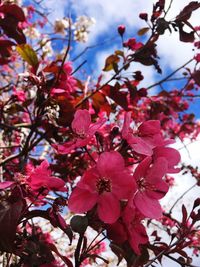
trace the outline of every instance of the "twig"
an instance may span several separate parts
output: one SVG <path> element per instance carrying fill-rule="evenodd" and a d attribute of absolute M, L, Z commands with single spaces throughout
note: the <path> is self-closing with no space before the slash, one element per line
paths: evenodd
<path fill-rule="evenodd" d="M 172 211 L 178 202 L 190 191 L 198 184 L 196 183 L 193 185 L 184 192 L 174 203 L 170 209 L 168 213 L 171 214 L 172 212 Z"/>
<path fill-rule="evenodd" d="M 154 262 L 161 256 L 170 251 L 171 248 L 180 242 L 180 240 L 178 240 L 173 244 L 172 244 L 166 249 L 162 251 L 152 259 L 151 259 L 149 263 L 148 263 L 143 267 L 148 267 Z"/>
<path fill-rule="evenodd" d="M 110 42 L 115 40 L 116 38 L 117 37 L 113 37 L 113 38 L 108 39 L 110 40 L 106 40 L 97 44 L 89 46 L 88 46 L 81 51 L 83 52 L 80 52 L 80 54 L 73 58 L 72 61 L 73 62 L 75 61 L 85 53 L 87 52 L 87 50 L 95 48 L 103 45 Z"/>
<path fill-rule="evenodd" d="M 171 7 L 173 2 L 173 0 L 171 0 L 167 9 L 165 12 L 164 18 L 165 18 Z"/>
<path fill-rule="evenodd" d="M 61 66 L 59 70 L 58 75 L 55 81 L 55 85 L 59 80 L 60 76 L 63 70 L 63 67 L 67 57 L 70 49 L 71 39 L 71 21 L 69 18 L 69 23 L 68 34 L 69 38 L 68 39 L 67 48 L 61 64 Z"/>
<path fill-rule="evenodd" d="M 165 256 L 178 263 L 182 266 L 185 265 L 183 266 L 195 267 L 199 267 L 195 265 L 194 265 L 184 262 L 184 263 L 181 261 L 171 256 L 166 254 Z"/>
<path fill-rule="evenodd" d="M 191 59 L 177 69 L 164 78 L 157 82 L 153 84 L 146 88 L 148 90 L 154 87 L 163 83 L 164 82 L 165 82 L 180 70 L 193 61 L 194 60 L 193 58 Z"/>
<path fill-rule="evenodd" d="M 101 233 L 102 235 L 102 231 L 100 231 L 94 238 L 88 246 L 87 251 L 91 250 L 90 249 L 90 248 L 95 241 L 100 235 Z"/>
<path fill-rule="evenodd" d="M 71 74 L 72 75 L 78 71 L 83 65 L 87 63 L 87 60 L 84 60 Z"/>
<path fill-rule="evenodd" d="M 108 81 L 99 87 L 94 91 L 93 91 L 85 97 L 75 105 L 75 108 L 79 107 L 82 104 L 87 100 L 92 97 L 92 96 L 98 92 L 102 89 L 118 76 L 120 72 L 134 60 L 135 59 L 132 59 L 130 60 L 123 65 L 118 71 L 118 72 L 113 75 Z"/>

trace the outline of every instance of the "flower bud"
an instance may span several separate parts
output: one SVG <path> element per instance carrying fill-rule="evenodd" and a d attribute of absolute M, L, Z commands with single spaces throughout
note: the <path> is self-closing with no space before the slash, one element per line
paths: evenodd
<path fill-rule="evenodd" d="M 140 13 L 139 15 L 140 19 L 147 21 L 148 19 L 148 14 L 146 13 Z"/>
<path fill-rule="evenodd" d="M 88 224 L 88 220 L 86 216 L 74 215 L 76 216 L 73 216 L 70 222 L 70 225 L 73 231 L 78 233 L 80 234 L 84 234 L 85 230 L 86 231 Z"/>
<path fill-rule="evenodd" d="M 124 25 L 119 25 L 118 28 L 118 34 L 119 32 L 120 36 L 123 36 L 124 33 L 126 28 L 125 27 Z"/>

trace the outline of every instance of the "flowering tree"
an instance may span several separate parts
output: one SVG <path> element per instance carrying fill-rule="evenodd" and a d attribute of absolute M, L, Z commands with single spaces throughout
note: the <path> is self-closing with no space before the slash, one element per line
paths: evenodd
<path fill-rule="evenodd" d="M 180 152 L 170 146 L 178 140 L 196 139 L 200 129 L 199 124 L 189 109 L 192 101 L 197 98 L 200 85 L 200 57 L 199 26 L 190 24 L 190 17 L 200 6 L 199 1 L 192 1 L 172 20 L 167 20 L 166 16 L 171 6 L 166 7 L 164 0 L 159 0 L 153 4 L 152 14 L 140 13 L 141 23 L 146 23 L 145 27 L 139 30 L 137 35 L 126 40 L 126 29 L 124 25 L 120 25 L 117 30 L 122 41 L 121 47 L 105 59 L 104 72 L 110 73 L 109 80 L 103 81 L 101 74 L 95 82 L 80 74 L 80 69 L 84 68 L 84 61 L 74 71 L 73 64 L 86 52 L 88 48 L 77 54 L 72 63 L 70 52 L 77 42 L 86 42 L 90 28 L 94 20 L 85 16 L 78 17 L 75 22 L 71 17 L 56 20 L 53 26 L 42 6 L 42 1 L 35 1 L 23 4 L 18 1 L 0 1 L 0 65 L 1 71 L 0 90 L 0 127 L 1 131 L 0 190 L 0 246 L 2 266 L 40 266 L 44 267 L 51 266 L 94 266 L 95 262 L 106 267 L 109 261 L 116 265 L 123 261 L 123 266 L 154 266 L 167 257 L 181 266 L 192 266 L 192 259 L 188 254 L 190 248 L 195 255 L 199 254 L 200 198 L 196 199 L 189 213 L 183 204 L 181 221 L 172 213 L 180 198 L 168 209 L 164 210 L 159 202 L 174 184 L 173 175 L 182 171 L 182 175 L 192 174 L 196 181 L 195 186 L 199 186 L 200 173 L 196 166 L 181 164 Z M 190 42 L 194 44 L 194 57 L 180 67 L 146 88 L 141 87 L 141 82 L 144 78 L 142 70 L 143 66 L 154 67 L 155 71 L 162 75 L 156 42 L 167 32 L 179 31 L 180 42 Z M 184 73 L 179 77 L 184 83 L 171 90 L 164 89 L 163 84 L 175 80 L 174 75 L 182 69 Z M 135 62 L 139 62 L 141 68 L 134 72 L 130 69 Z M 63 51 L 57 52 L 50 44 L 60 46 L 61 42 Z M 150 88 L 159 87 L 155 95 L 150 94 Z M 190 62 L 194 63 L 192 68 L 186 67 Z M 51 31 L 48 35 L 44 33 L 47 29 Z M 184 29 L 187 25 L 189 32 Z M 159 229 L 165 232 L 164 236 Z M 109 254 L 103 255 L 109 250 Z"/>

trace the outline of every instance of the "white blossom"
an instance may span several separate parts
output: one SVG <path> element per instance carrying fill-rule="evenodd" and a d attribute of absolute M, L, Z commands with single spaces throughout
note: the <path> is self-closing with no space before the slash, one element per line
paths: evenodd
<path fill-rule="evenodd" d="M 76 21 L 73 26 L 74 26 L 75 30 L 74 31 L 74 37 L 76 41 L 83 42 L 87 42 L 88 38 L 88 35 L 90 31 L 89 28 L 96 23 L 94 18 L 92 18 L 85 16 L 79 16 L 76 20 Z"/>
<path fill-rule="evenodd" d="M 3 3 L 4 4 L 17 4 L 19 6 L 23 5 L 22 4 L 22 0 L 6 0 L 2 1 Z"/>
<path fill-rule="evenodd" d="M 64 18 L 62 19 L 56 19 L 55 23 L 54 24 L 54 32 L 57 33 L 65 35 L 65 31 L 68 27 L 69 29 L 69 27 L 71 23 L 69 18 Z"/>
<path fill-rule="evenodd" d="M 52 56 L 53 52 L 52 45 L 51 47 L 51 42 L 48 37 L 49 36 L 44 35 L 39 43 L 40 45 L 44 55 L 47 56 Z"/>
<path fill-rule="evenodd" d="M 24 34 L 31 39 L 36 39 L 40 37 L 41 35 L 39 31 L 34 27 L 27 27 L 27 28 L 23 30 Z"/>

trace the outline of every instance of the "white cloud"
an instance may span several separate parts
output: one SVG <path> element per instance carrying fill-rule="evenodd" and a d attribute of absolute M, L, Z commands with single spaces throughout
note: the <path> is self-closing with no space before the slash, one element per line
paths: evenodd
<path fill-rule="evenodd" d="M 53 23 L 56 19 L 60 19 L 66 16 L 65 15 L 65 14 L 70 12 L 70 8 L 69 10 L 70 5 L 70 1 L 66 0 L 48 0 L 46 1 L 42 1 L 42 7 L 46 8 L 49 12 L 48 19 Z"/>
<path fill-rule="evenodd" d="M 133 32 L 133 38 L 136 34 L 136 31 L 146 25 L 138 16 L 139 13 L 144 12 L 151 14 L 153 4 L 157 1 L 149 0 L 150 1 L 142 0 L 115 0 L 114 2 L 105 0 L 72 0 L 68 1 L 64 0 L 56 0 L 56 5 L 54 0 L 43 1 L 46 8 L 50 8 L 52 12 L 50 15 L 52 22 L 57 18 L 62 18 L 71 11 L 76 13 L 77 16 L 84 15 L 95 18 L 96 22 L 95 26 L 91 28 L 91 32 L 89 35 L 89 41 L 86 45 L 97 43 L 99 37 L 108 32 L 116 28 L 118 24 L 123 24 L 127 26 L 127 32 Z M 163 68 L 170 67 L 171 69 L 175 69 L 183 64 L 188 60 L 193 57 L 194 53 L 192 50 L 194 44 L 181 42 L 180 43 L 178 33 L 173 32 L 171 35 L 167 30 L 164 35 L 159 38 L 158 43 L 158 53 L 160 57 L 161 67 Z M 174 0 L 166 19 L 170 20 L 174 19 L 179 12 L 191 1 L 187 0 L 178 1 Z M 199 25 L 199 20 L 198 11 L 195 11 L 190 19 L 191 24 L 195 26 Z M 153 80 L 153 69 L 149 68 L 145 68 L 145 76 L 150 79 L 148 82 Z M 76 49 L 77 54 L 83 45 L 82 44 Z M 168 6 L 171 0 L 166 0 L 166 6 Z M 97 59 L 98 63 L 102 60 Z M 102 55 L 107 53 L 103 51 Z"/>
<path fill-rule="evenodd" d="M 145 25 L 137 15 L 141 12 L 146 12 L 151 14 L 152 6 L 155 1 L 138 0 L 125 0 L 123 1 L 119 0 L 115 0 L 115 2 L 104 0 L 73 0 L 73 9 L 80 15 L 84 13 L 87 15 L 95 18 L 97 23 L 90 34 L 89 42 L 94 43 L 99 36 L 105 32 L 109 31 L 114 25 L 122 23 L 126 25 L 129 32 L 131 28 L 139 29 Z M 169 67 L 173 69 L 178 67 L 184 63 L 193 56 L 194 52 L 192 51 L 193 45 L 190 43 L 181 43 L 179 40 L 178 34 L 174 32 L 171 34 L 166 31 L 165 35 L 160 37 L 158 44 L 158 48 L 159 54 L 161 58 L 163 67 Z M 167 19 L 171 20 L 191 1 L 187 0 L 180 1 L 174 1 L 170 10 L 167 16 Z M 199 22 L 198 12 L 194 12 L 190 20 L 191 24 L 197 26 Z M 170 5 L 169 4 L 170 0 L 166 0 L 166 6 Z"/>
<path fill-rule="evenodd" d="M 123 74 L 128 78 L 132 77 L 134 71 L 141 71 L 144 77 L 144 78 L 143 82 L 142 80 L 139 87 L 141 88 L 143 87 L 147 87 L 151 84 L 155 82 L 155 71 L 153 67 L 145 66 L 142 65 L 138 63 L 133 63 L 128 70 L 121 74 L 123 75 Z M 97 77 L 100 73 L 104 67 L 105 63 L 105 59 L 114 52 L 117 48 L 118 47 L 114 46 L 109 49 L 103 50 L 104 51 L 99 51 L 96 55 L 94 66 L 95 66 L 95 70 L 93 73 L 93 75 Z M 114 73 L 110 71 L 108 72 L 102 72 L 103 76 L 101 82 L 102 84 L 109 80 L 112 76 L 113 74 Z M 155 94 L 155 90 L 153 88 L 150 93 L 151 93 L 151 95 Z"/>
<path fill-rule="evenodd" d="M 87 15 L 95 18 L 97 23 L 92 33 L 91 32 L 90 40 L 94 40 L 101 34 L 105 31 L 108 31 L 114 24 L 118 23 L 118 24 L 122 23 L 128 26 L 142 26 L 141 21 L 138 17 L 138 14 L 143 11 L 149 10 L 152 6 L 151 1 L 144 1 L 146 0 L 139 1 L 127 0 L 123 1 L 119 0 L 115 0 L 114 2 L 105 0 L 83 0 L 81 1 L 77 0 L 73 0 L 73 9 L 76 10 L 77 14 L 81 15 L 83 12 Z"/>

